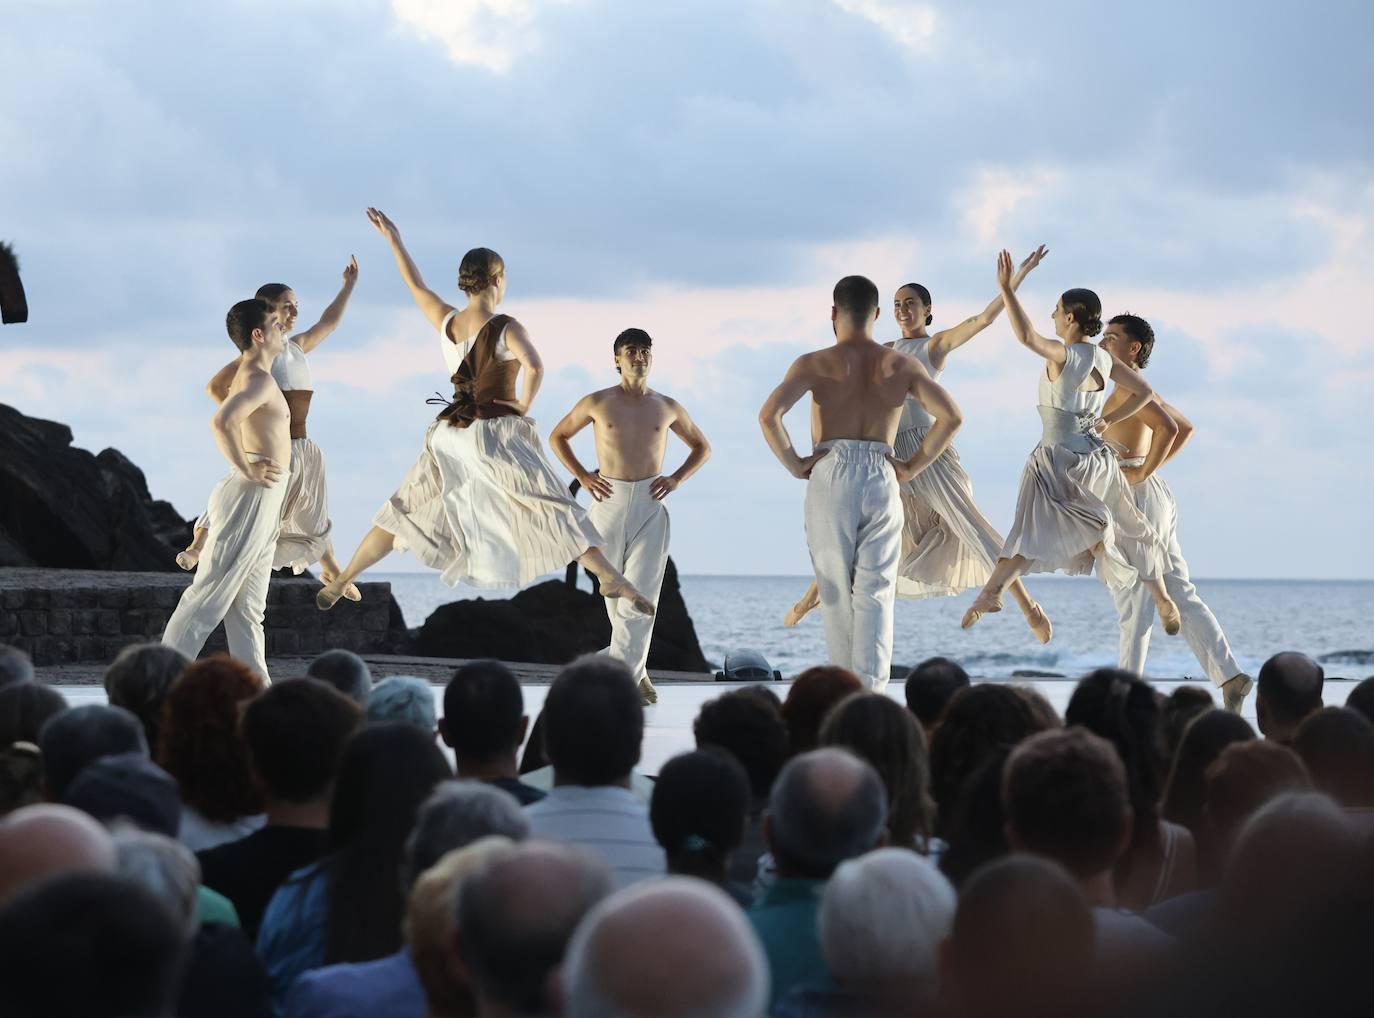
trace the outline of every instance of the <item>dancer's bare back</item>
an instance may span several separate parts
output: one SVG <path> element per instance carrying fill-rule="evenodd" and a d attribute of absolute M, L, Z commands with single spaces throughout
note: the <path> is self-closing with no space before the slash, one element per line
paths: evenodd
<path fill-rule="evenodd" d="M 895 437 L 903 404 L 908 395 L 915 395 L 924 404 L 935 396 L 936 385 L 921 364 L 913 358 L 870 341 L 844 343 L 805 355 L 796 361 L 783 384 L 783 388 L 802 386 L 811 393 L 815 406 L 815 419 L 819 441 L 849 439 L 891 443 Z"/>

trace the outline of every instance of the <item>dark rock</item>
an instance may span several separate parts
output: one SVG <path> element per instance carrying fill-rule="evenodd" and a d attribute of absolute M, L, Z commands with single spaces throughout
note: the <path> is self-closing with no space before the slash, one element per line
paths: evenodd
<path fill-rule="evenodd" d="M 1317 660 L 1322 663 L 1337 663 L 1363 665 L 1374 664 L 1374 651 L 1368 650 L 1341 650 L 1320 655 Z"/>
<path fill-rule="evenodd" d="M 1017 669 L 1012 671 L 1011 676 L 1014 678 L 1065 678 L 1063 673 L 1033 669 Z"/>
<path fill-rule="evenodd" d="M 8 244 L 0 242 L 0 322 L 7 324 L 27 322 L 28 310 L 25 292 L 20 278 L 18 259 Z"/>

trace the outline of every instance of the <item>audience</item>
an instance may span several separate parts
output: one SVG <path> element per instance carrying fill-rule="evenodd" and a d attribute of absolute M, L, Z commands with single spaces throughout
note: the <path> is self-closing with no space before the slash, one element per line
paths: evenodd
<path fill-rule="evenodd" d="M 60 692 L 38 682 L 20 682 L 0 687 L 0 748 L 8 747 L 19 741 L 35 745 L 39 743 L 41 730 L 48 720 L 69 709 L 66 700 Z"/>
<path fill-rule="evenodd" d="M 969 676 L 961 666 L 947 658 L 937 656 L 925 660 L 912 669 L 904 682 L 904 692 L 906 705 L 920 724 L 928 741 L 945 708 L 956 693 L 970 685 Z"/>
<path fill-rule="evenodd" d="M 265 689 L 263 680 L 251 666 L 222 654 L 191 663 L 170 689 L 164 699 L 157 756 L 158 763 L 177 780 L 183 804 L 182 826 L 176 837 L 194 852 L 243 838 L 264 825 L 262 795 L 252 779 L 247 750 L 239 732 L 239 720 L 246 706 Z"/>
<path fill-rule="evenodd" d="M 895 847 L 925 851 L 934 826 L 934 804 L 929 793 L 929 766 L 923 732 L 911 713 L 883 694 L 866 692 L 852 695 L 835 706 L 826 718 L 820 733 L 820 744 L 848 749 L 875 768 L 884 784 L 889 808 L 887 823 L 888 843 Z"/>
<path fill-rule="evenodd" d="M 1290 748 L 1266 741 L 1252 740 L 1229 745 L 1206 770 L 1202 851 L 1204 884 L 1214 884 L 1223 864 L 1230 854 L 1233 842 L 1243 824 L 1268 801 L 1285 792 L 1300 792 L 1311 788 L 1310 776 L 1301 759 Z"/>
<path fill-rule="evenodd" d="M 771 978 L 770 1007 L 795 987 L 827 988 L 833 985 L 821 951 L 817 931 L 817 917 L 824 886 L 840 863 L 880 846 L 886 841 L 887 800 L 881 779 L 871 766 L 843 749 L 824 748 L 794 757 L 781 771 L 771 794 L 763 829 L 777 868 L 777 879 L 751 907 L 748 916 L 764 948 Z"/>
<path fill-rule="evenodd" d="M 729 878 L 731 857 L 738 847 L 745 828 L 749 798 L 749 784 L 742 766 L 727 752 L 715 748 L 676 755 L 663 766 L 656 781 L 650 808 L 650 822 L 655 837 L 664 851 L 669 873 L 693 877 L 715 884 L 745 908 L 752 902 L 752 889 Z"/>
<path fill-rule="evenodd" d="M 693 724 L 693 732 L 698 749 L 716 747 L 729 753 L 739 761 L 748 776 L 749 796 L 747 824 L 740 844 L 734 855 L 728 874 L 731 881 L 751 888 L 758 876 L 759 860 L 768 850 L 762 834 L 762 820 L 772 785 L 789 755 L 789 735 L 780 713 L 781 707 L 774 693 L 766 687 L 756 685 L 724 694 L 703 704 Z"/>
<path fill-rule="evenodd" d="M 163 703 L 169 689 L 191 663 L 187 657 L 174 648 L 158 643 L 138 643 L 123 648 L 105 672 L 103 682 L 109 703 L 129 710 L 138 718 L 144 729 L 146 740 L 151 750 L 155 751 L 159 744 L 159 733 Z"/>
<path fill-rule="evenodd" d="M 1357 684 L 1348 695 L 1345 706 L 1357 712 L 1374 724 L 1374 676 L 1370 676 Z"/>
<path fill-rule="evenodd" d="M 1283 745 L 1290 745 L 1297 728 L 1306 717 L 1321 707 L 1324 672 L 1320 664 L 1305 654 L 1294 652 L 1281 652 L 1268 659 L 1260 669 L 1257 688 L 1256 711 L 1258 726 L 1265 738 Z"/>
<path fill-rule="evenodd" d="M 44 801 L 41 753 L 36 745 L 27 741 L 18 741 L 0 747 L 0 817 L 20 807 Z"/>
<path fill-rule="evenodd" d="M 367 701 L 366 714 L 369 723 L 390 722 L 410 724 L 433 737 L 437 729 L 437 720 L 433 693 L 427 680 L 413 676 L 392 676 L 383 679 L 374 686 Z"/>
<path fill-rule="evenodd" d="M 1197 844 L 1201 838 L 1201 828 L 1206 788 L 1206 771 L 1227 747 L 1235 743 L 1255 740 L 1255 732 L 1247 722 L 1236 713 L 1212 708 L 1194 716 L 1180 738 L 1164 788 L 1160 813 L 1161 819 L 1187 828 Z"/>
<path fill-rule="evenodd" d="M 606 861 L 613 871 L 617 888 L 664 874 L 666 863 L 664 852 L 653 837 L 646 804 L 630 790 L 631 771 L 639 761 L 643 729 L 643 709 L 637 685 L 623 664 L 601 655 L 584 655 L 562 670 L 551 685 L 544 705 L 545 747 L 554 772 L 554 787 L 544 799 L 526 807 L 533 837 L 579 845 Z"/>
<path fill-rule="evenodd" d="M 0 689 L 19 684 L 34 681 L 34 672 L 32 662 L 28 654 L 17 648 L 0 642 Z"/>
<path fill-rule="evenodd" d="M 1296 731 L 1292 745 L 1305 764 L 1315 789 L 1328 795 L 1369 830 L 1369 818 L 1374 816 L 1374 726 L 1358 712 L 1345 708 L 1330 707 L 1317 710 L 1306 718 Z"/>
<path fill-rule="evenodd" d="M 791 756 L 808 752 L 818 747 L 820 729 L 828 713 L 837 703 L 853 693 L 866 690 L 866 684 L 851 671 L 840 667 L 827 665 L 808 668 L 796 677 L 788 691 L 780 712 L 789 735 L 789 748 Z"/>
<path fill-rule="evenodd" d="M 69 784 L 86 765 L 102 756 L 134 752 L 147 758 L 149 751 L 142 728 L 134 715 L 125 709 L 101 704 L 87 704 L 58 713 L 44 725 L 39 735 L 39 744 L 43 759 L 45 794 L 50 801 L 61 801 Z"/>
<path fill-rule="evenodd" d="M 1177 686 L 1163 701 L 1161 707 L 1161 737 L 1164 760 L 1174 761 L 1185 732 L 1194 719 L 1214 708 L 1215 704 L 1211 694 L 1203 686 L 1190 684 Z"/>
<path fill-rule="evenodd" d="M 1159 804 L 1162 792 L 1164 764 L 1160 733 L 1160 703 L 1151 685 L 1129 672 L 1116 669 L 1098 669 L 1079 682 L 1071 698 L 1064 718 L 1069 725 L 1079 725 L 1112 743 L 1124 766 L 1133 817 L 1130 844 L 1115 866 L 1116 905 L 1137 912 L 1196 887 L 1196 847 L 1188 829 L 1159 819 Z"/>
<path fill-rule="evenodd" d="M 176 780 L 140 752 L 104 755 L 86 765 L 68 786 L 62 798 L 63 803 L 79 809 L 107 825 L 119 820 L 129 821 L 139 829 L 174 838 L 181 825 L 183 810 Z"/>
<path fill-rule="evenodd" d="M 54 804 L 37 804 L 20 808 L 0 819 L 0 906 L 27 887 L 59 874 L 84 871 L 113 873 L 116 865 L 115 847 L 104 827 L 87 815 L 69 806 Z"/>
<path fill-rule="evenodd" d="M 367 708 L 373 685 L 370 669 L 366 662 L 356 654 L 340 648 L 320 653 L 307 668 L 307 676 L 324 682 L 355 702 L 363 711 Z"/>
<path fill-rule="evenodd" d="M 582 849 L 566 845 L 531 843 L 510 850 L 464 880 L 457 894 L 455 950 L 457 963 L 473 985 L 479 1018 L 554 1016 L 557 1012 L 557 974 L 575 930 L 590 910 L 610 893 L 614 880 L 606 864 Z M 680 962 L 672 948 L 673 934 L 659 929 L 649 951 L 673 965 Z M 679 916 L 677 922 L 688 922 L 687 916 Z M 575 1013 L 569 1005 L 563 1014 Z"/>
<path fill-rule="evenodd" d="M 763 1014 L 769 991 L 768 969 L 757 939 L 737 909 L 718 890 L 696 881 L 672 877 L 618 892 L 593 909 L 580 926 L 568 950 L 563 982 L 565 989 L 564 1018 L 607 1018 L 611 1016 L 653 1016 L 657 1018 L 754 1018 Z"/>
<path fill-rule="evenodd" d="M 957 889 L 980 867 L 1007 854 L 1010 850 L 1006 832 L 1006 821 L 1002 798 L 1003 772 L 1011 748 L 994 748 L 964 782 L 955 798 L 944 829 L 944 839 L 934 839 L 931 855 L 936 858 L 942 872 Z"/>
<path fill-rule="evenodd" d="M 266 824 L 247 836 L 201 851 L 198 856 L 205 884 L 226 896 L 231 901 L 248 936 L 255 939 L 267 904 L 275 890 L 291 873 L 316 861 L 327 850 L 330 803 L 344 748 L 362 721 L 357 705 L 321 681 L 307 678 L 276 683 L 248 704 L 239 727 L 253 783 L 261 797 Z"/>
<path fill-rule="evenodd" d="M 496 661 L 482 660 L 469 663 L 457 669 L 446 687 L 443 700 L 444 717 L 436 724 L 441 738 L 454 751 L 457 777 L 487 782 L 511 794 L 523 805 L 539 801 L 545 793 L 520 781 L 517 754 L 529 726 L 519 682 L 506 666 Z M 542 733 L 537 737 L 542 747 Z"/>

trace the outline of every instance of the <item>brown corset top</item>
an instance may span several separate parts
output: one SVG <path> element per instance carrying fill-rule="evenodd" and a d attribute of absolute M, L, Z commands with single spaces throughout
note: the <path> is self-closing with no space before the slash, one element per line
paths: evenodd
<path fill-rule="evenodd" d="M 306 424 L 313 390 L 298 389 L 283 391 L 290 413 L 290 435 L 291 439 L 306 438 Z"/>
<path fill-rule="evenodd" d="M 495 358 L 495 347 L 511 317 L 503 314 L 495 316 L 485 324 L 474 339 L 468 353 L 451 379 L 454 386 L 453 398 L 436 417 L 456 427 L 467 427 L 476 419 L 488 419 L 518 414 L 514 408 L 494 401 L 516 399 L 515 383 L 520 369 L 520 362 L 515 359 L 504 361 Z"/>

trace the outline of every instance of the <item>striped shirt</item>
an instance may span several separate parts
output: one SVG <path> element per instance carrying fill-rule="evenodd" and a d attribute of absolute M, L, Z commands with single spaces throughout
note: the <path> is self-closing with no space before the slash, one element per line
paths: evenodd
<path fill-rule="evenodd" d="M 664 852 L 654 839 L 646 805 L 629 790 L 619 786 L 556 786 L 543 800 L 525 807 L 531 837 L 577 845 L 600 857 L 612 868 L 617 889 L 645 880 L 664 875 L 666 867 Z"/>

